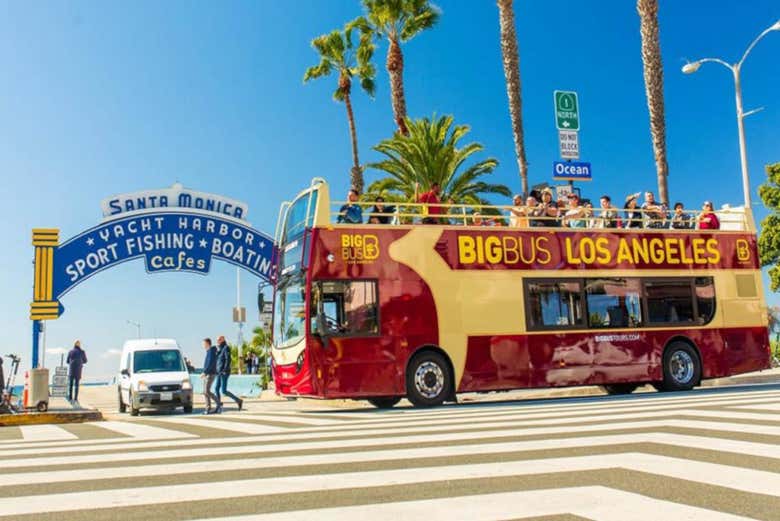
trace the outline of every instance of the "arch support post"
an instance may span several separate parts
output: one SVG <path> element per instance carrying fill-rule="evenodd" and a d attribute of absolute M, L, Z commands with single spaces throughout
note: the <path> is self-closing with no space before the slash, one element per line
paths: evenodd
<path fill-rule="evenodd" d="M 59 302 L 54 296 L 54 262 L 55 252 L 59 244 L 59 230 L 47 228 L 32 229 L 32 244 L 34 248 L 34 270 L 33 299 L 30 305 L 30 318 L 32 322 L 32 349 L 31 360 L 33 369 L 39 366 L 39 340 L 42 327 L 42 321 L 57 319 L 61 313 L 61 307 Z"/>

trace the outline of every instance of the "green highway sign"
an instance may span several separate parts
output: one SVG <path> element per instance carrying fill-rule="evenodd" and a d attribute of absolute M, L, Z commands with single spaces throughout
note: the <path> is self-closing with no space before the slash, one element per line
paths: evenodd
<path fill-rule="evenodd" d="M 578 100 L 577 93 L 573 91 L 556 91 L 554 93 L 554 100 L 556 124 L 558 130 L 565 130 L 578 131 L 580 128 L 580 124 L 578 110 Z"/>

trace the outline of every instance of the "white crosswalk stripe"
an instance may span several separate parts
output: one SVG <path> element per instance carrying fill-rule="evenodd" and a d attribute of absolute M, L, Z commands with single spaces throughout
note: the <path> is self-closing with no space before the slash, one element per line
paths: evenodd
<path fill-rule="evenodd" d="M 170 507 L 181 504 L 205 519 L 274 520 L 315 519 L 348 521 L 354 519 L 500 519 L 561 515 L 610 520 L 647 519 L 648 513 L 659 519 L 729 520 L 755 518 L 772 519 L 771 512 L 780 511 L 780 387 L 760 386 L 747 389 L 718 392 L 636 395 L 626 399 L 602 398 L 476 404 L 425 410 L 402 408 L 384 412 L 365 409 L 328 409 L 323 405 L 253 402 L 247 411 L 215 417 L 157 415 L 93 423 L 82 431 L 55 426 L 21 427 L 19 438 L 0 442 L 4 472 L 0 474 L 0 520 L 47 514 L 65 520 L 77 511 L 80 519 L 104 518 L 108 508 L 120 519 L 141 507 L 155 513 L 155 519 L 175 518 Z M 619 485 L 611 477 L 616 473 L 627 476 Z M 329 497 L 340 497 L 339 507 L 329 502 Z"/>
<path fill-rule="evenodd" d="M 727 514 L 665 501 L 654 500 L 640 495 L 597 486 L 483 495 L 430 500 L 387 503 L 363 506 L 318 509 L 313 511 L 254 515 L 216 519 L 211 521 L 297 521 L 301 519 L 316 519 L 320 521 L 363 521 L 368 518 L 374 521 L 395 521 L 401 519 L 425 519 L 429 521 L 452 521 L 457 520 L 484 521 L 536 516 L 547 516 L 567 513 L 601 521 L 644 521 L 648 519 L 647 512 L 653 512 L 655 519 L 677 519 L 711 521 L 742 521 L 750 518 Z M 613 505 L 622 505 L 624 509 L 615 509 Z"/>

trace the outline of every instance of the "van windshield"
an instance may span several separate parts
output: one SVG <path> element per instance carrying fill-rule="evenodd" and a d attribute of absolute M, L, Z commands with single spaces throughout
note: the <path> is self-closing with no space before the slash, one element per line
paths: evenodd
<path fill-rule="evenodd" d="M 165 350 L 158 350 L 136 351 L 133 356 L 133 372 L 138 373 L 169 372 L 182 372 L 186 371 L 179 349 L 167 349 Z"/>

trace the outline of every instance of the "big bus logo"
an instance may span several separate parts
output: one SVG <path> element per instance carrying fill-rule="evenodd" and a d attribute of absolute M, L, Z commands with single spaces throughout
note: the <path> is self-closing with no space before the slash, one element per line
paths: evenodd
<path fill-rule="evenodd" d="M 363 263 L 372 262 L 379 257 L 379 243 L 377 235 L 367 234 L 341 234 L 341 241 L 342 259 L 349 263 Z"/>
<path fill-rule="evenodd" d="M 744 239 L 738 239 L 736 242 L 736 249 L 737 259 L 742 262 L 745 262 L 750 260 L 751 255 L 748 241 Z"/>

